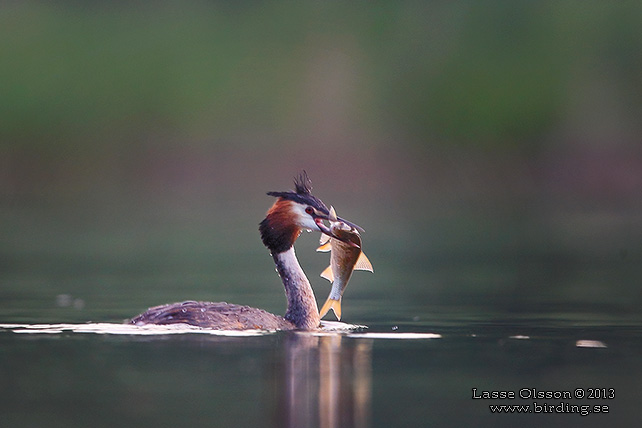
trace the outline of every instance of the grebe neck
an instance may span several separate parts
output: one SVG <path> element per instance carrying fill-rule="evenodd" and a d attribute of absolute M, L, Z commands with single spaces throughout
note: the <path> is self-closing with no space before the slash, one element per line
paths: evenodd
<path fill-rule="evenodd" d="M 306 276 L 298 262 L 293 245 L 285 251 L 272 254 L 279 275 L 283 283 L 287 299 L 287 311 L 284 318 L 296 325 L 297 328 L 310 330 L 318 328 L 320 321 L 316 300 L 312 289 Z"/>

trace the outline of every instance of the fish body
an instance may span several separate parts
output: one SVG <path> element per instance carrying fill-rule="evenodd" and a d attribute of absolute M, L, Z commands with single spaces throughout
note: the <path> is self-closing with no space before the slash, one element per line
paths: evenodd
<path fill-rule="evenodd" d="M 354 270 L 364 270 L 373 272 L 373 268 L 370 262 L 361 249 L 361 239 L 358 230 L 350 225 L 339 221 L 331 222 L 331 229 L 334 235 L 346 239 L 349 243 L 343 242 L 337 239 L 328 237 L 324 234 L 321 239 L 321 245 L 316 251 L 331 251 L 330 264 L 321 274 L 322 277 L 328 280 L 332 283 L 332 289 L 325 303 L 319 313 L 320 317 L 324 317 L 331 308 L 339 321 L 341 318 L 341 299 Z"/>

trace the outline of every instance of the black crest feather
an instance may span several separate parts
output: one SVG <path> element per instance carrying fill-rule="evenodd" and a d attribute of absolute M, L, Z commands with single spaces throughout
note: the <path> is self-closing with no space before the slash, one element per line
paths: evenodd
<path fill-rule="evenodd" d="M 296 193 L 301 195 L 310 194 L 312 189 L 311 182 L 305 170 L 303 170 L 299 176 L 295 177 L 294 181 Z"/>
<path fill-rule="evenodd" d="M 311 182 L 306 172 L 307 171 L 302 171 L 300 175 L 294 179 L 295 191 L 278 192 L 274 191 L 267 192 L 268 195 L 281 198 L 303 204 L 307 204 L 312 206 L 327 214 L 329 211 L 323 202 L 311 194 L 312 187 Z"/>

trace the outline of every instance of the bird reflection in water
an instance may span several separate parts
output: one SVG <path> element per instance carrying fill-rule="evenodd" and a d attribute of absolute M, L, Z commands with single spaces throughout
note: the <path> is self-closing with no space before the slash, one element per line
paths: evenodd
<path fill-rule="evenodd" d="M 316 426 L 323 428 L 348 427 L 362 428 L 370 426 L 371 402 L 372 341 L 367 339 L 354 340 L 344 338 L 340 335 L 330 335 L 316 336 L 306 333 L 290 333 L 286 338 L 285 354 L 282 369 L 279 374 L 279 381 L 284 383 L 278 390 L 283 392 L 280 398 L 277 426 L 292 428 Z"/>

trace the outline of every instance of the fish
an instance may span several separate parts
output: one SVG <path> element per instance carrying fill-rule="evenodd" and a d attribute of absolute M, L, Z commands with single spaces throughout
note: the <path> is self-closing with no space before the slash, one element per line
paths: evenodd
<path fill-rule="evenodd" d="M 320 241 L 320 246 L 316 251 L 323 252 L 331 251 L 330 265 L 319 275 L 332 283 L 332 288 L 326 301 L 319 312 L 319 316 L 323 317 L 332 309 L 337 319 L 341 320 L 341 302 L 343 294 L 354 270 L 374 271 L 371 263 L 361 248 L 362 244 L 360 234 L 355 225 L 345 223 L 338 218 L 332 206 L 330 212 L 330 228 L 333 235 L 347 239 L 347 243 L 323 234 Z"/>

